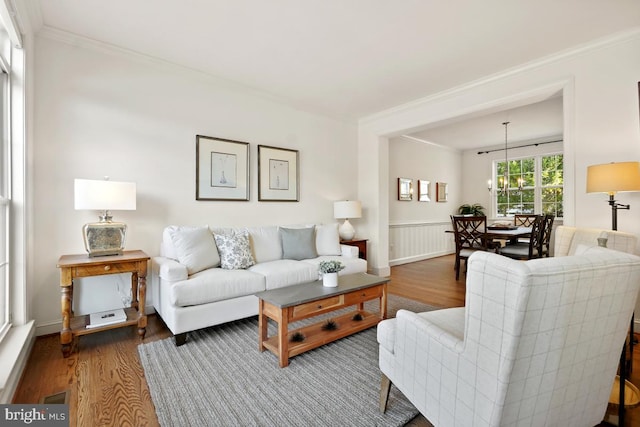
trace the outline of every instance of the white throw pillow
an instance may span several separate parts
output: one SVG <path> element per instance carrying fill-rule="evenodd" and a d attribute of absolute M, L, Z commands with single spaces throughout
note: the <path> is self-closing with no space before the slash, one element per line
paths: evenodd
<path fill-rule="evenodd" d="M 248 232 L 244 232 L 230 235 L 214 234 L 215 241 L 220 253 L 221 265 L 222 269 L 245 269 L 255 264 L 255 262 L 251 251 Z"/>
<path fill-rule="evenodd" d="M 171 239 L 175 248 L 178 261 L 187 267 L 187 270 L 190 275 L 209 268 L 216 267 L 220 264 L 220 259 L 213 236 L 206 225 L 205 227 L 193 227 L 178 228 L 171 231 Z"/>
<path fill-rule="evenodd" d="M 316 225 L 316 248 L 319 256 L 337 255 L 341 255 L 341 251 L 338 228 L 339 228 L 339 223 L 332 223 L 334 224 Z"/>

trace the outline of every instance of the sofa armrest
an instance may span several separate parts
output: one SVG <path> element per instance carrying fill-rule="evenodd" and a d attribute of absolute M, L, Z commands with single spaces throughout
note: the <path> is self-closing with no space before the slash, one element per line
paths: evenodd
<path fill-rule="evenodd" d="M 358 258 L 359 254 L 359 250 L 358 247 L 354 246 L 344 245 L 340 245 L 341 251 L 341 256 L 348 258 Z"/>
<path fill-rule="evenodd" d="M 185 280 L 188 278 L 188 274 L 187 267 L 181 264 L 177 261 L 169 258 L 163 257 L 154 257 L 153 262 L 157 264 L 158 268 L 157 269 L 159 277 L 164 280 L 172 282 L 175 281 Z"/>

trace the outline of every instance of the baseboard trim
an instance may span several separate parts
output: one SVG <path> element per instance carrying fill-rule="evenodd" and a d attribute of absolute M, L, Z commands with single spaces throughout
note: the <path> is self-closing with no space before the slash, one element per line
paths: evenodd
<path fill-rule="evenodd" d="M 392 266 L 400 265 L 408 263 L 420 261 L 447 255 L 453 254 L 456 252 L 446 251 L 437 252 L 433 253 L 417 255 L 409 257 L 402 258 L 391 260 L 389 261 L 389 265 Z"/>

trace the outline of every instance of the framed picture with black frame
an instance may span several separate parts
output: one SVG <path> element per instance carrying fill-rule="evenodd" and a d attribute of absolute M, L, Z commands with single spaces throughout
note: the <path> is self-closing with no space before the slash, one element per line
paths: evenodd
<path fill-rule="evenodd" d="M 200 135 L 196 135 L 196 200 L 239 201 L 248 201 L 250 196 L 249 163 L 249 143 Z"/>
<path fill-rule="evenodd" d="M 299 154 L 298 150 L 287 149 L 263 145 L 258 145 L 258 201 L 286 201 L 295 202 L 299 201 Z"/>

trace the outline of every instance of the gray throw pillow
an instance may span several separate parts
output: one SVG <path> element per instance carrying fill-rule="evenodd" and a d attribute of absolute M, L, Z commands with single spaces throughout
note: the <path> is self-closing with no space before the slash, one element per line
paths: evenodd
<path fill-rule="evenodd" d="M 316 258 L 318 256 L 316 251 L 315 240 L 315 227 L 303 228 L 282 228 L 281 226 L 280 231 L 283 253 L 283 259 L 299 260 Z"/>

